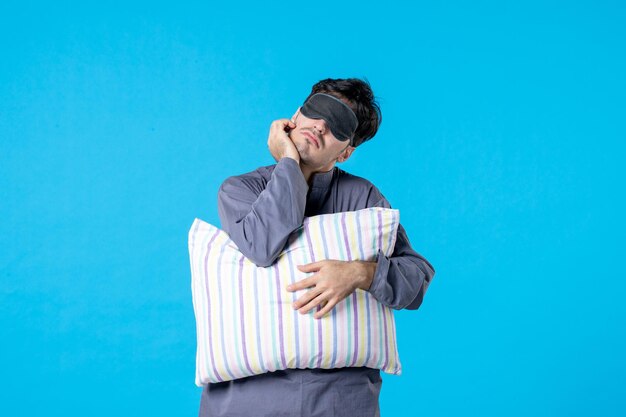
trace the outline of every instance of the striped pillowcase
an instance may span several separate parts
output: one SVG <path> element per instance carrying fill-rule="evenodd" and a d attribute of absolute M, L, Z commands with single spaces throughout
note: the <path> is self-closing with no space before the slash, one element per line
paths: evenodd
<path fill-rule="evenodd" d="M 226 232 L 196 218 L 189 232 L 189 247 L 192 281 L 192 293 L 197 332 L 196 385 L 200 386 L 288 368 L 316 368 L 369 367 L 400 376 L 401 368 L 397 348 L 393 310 L 377 301 L 369 292 L 359 289 L 343 300 L 321 319 L 312 318 L 318 307 L 303 315 L 292 307 L 292 303 L 306 293 L 307 289 L 288 293 L 286 286 L 314 274 L 299 271 L 296 266 L 325 259 L 376 261 L 379 249 L 388 257 L 393 252 L 399 220 L 399 210 L 374 207 L 355 211 L 305 217 L 302 225 L 290 235 L 284 250 L 270 267 L 258 267 L 242 254 Z"/>

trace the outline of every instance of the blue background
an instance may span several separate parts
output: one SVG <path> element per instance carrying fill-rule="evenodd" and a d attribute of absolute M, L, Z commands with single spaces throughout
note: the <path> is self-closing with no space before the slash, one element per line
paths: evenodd
<path fill-rule="evenodd" d="M 438 2 L 438 6 L 392 2 L 306 2 L 218 4 L 198 3 L 54 2 L 54 6 L 6 0 L 0 4 L 0 414 L 7 416 L 197 415 L 201 390 L 194 385 L 195 325 L 191 296 L 187 233 L 195 216 L 218 225 L 216 190 L 226 177 L 274 163 L 266 145 L 270 121 L 291 116 L 318 79 L 366 76 L 379 100 L 384 118 L 379 133 L 339 167 L 371 180 L 400 212 L 412 246 L 435 266 L 436 275 L 420 310 L 396 312 L 403 376 L 383 375 L 382 415 L 457 416 L 621 416 L 626 414 L 626 353 L 623 195 L 626 129 L 626 8 L 621 2 Z"/>

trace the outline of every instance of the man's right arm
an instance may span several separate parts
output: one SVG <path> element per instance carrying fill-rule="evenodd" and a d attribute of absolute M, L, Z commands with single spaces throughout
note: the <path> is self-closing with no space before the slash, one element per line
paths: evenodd
<path fill-rule="evenodd" d="M 249 182 L 250 178 L 243 179 L 237 176 L 227 178 L 220 187 L 218 193 L 218 212 L 223 230 L 227 232 L 242 253 L 258 266 L 265 267 L 271 265 L 282 251 L 290 234 L 303 224 L 308 185 L 296 160 L 289 157 L 283 157 L 277 163 L 265 188 L 252 186 Z"/>

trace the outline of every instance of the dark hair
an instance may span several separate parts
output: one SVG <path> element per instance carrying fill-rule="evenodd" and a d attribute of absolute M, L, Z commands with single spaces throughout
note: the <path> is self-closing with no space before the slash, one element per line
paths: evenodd
<path fill-rule="evenodd" d="M 356 147 L 370 139 L 375 135 L 382 121 L 382 115 L 379 105 L 376 101 L 372 90 L 366 78 L 363 80 L 357 78 L 339 79 L 334 79 L 328 78 L 315 83 L 309 96 L 318 93 L 326 93 L 343 100 L 356 114 L 358 121 L 358 125 L 352 145 Z"/>

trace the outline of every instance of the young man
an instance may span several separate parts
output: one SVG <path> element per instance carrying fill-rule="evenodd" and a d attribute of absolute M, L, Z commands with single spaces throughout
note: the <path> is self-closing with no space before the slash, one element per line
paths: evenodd
<path fill-rule="evenodd" d="M 358 210 L 374 206 L 391 208 L 390 204 L 378 189 L 366 179 L 348 173 L 334 165 L 350 158 L 356 148 L 375 135 L 381 122 L 381 112 L 368 83 L 359 79 L 325 79 L 314 85 L 309 96 L 290 119 L 278 119 L 271 124 L 268 140 L 269 151 L 277 162 L 245 174 L 227 178 L 218 191 L 218 211 L 222 226 L 244 255 L 259 266 L 270 266 L 282 251 L 290 234 L 302 225 L 305 216 Z M 365 367 L 350 367 L 333 369 L 287 369 L 209 385 L 203 389 L 199 416 L 375 416 L 380 414 L 378 401 L 382 382 L 379 370 Z M 303 314 L 317 308 L 314 318 L 320 318 L 358 288 L 368 291 L 381 303 L 395 309 L 418 309 L 435 272 L 431 264 L 412 249 L 404 228 L 399 224 L 395 248 L 390 258 L 379 252 L 377 262 L 324 260 L 301 266 L 300 271 L 316 273 L 290 286 L 287 291 L 310 289 L 293 304 Z"/>

